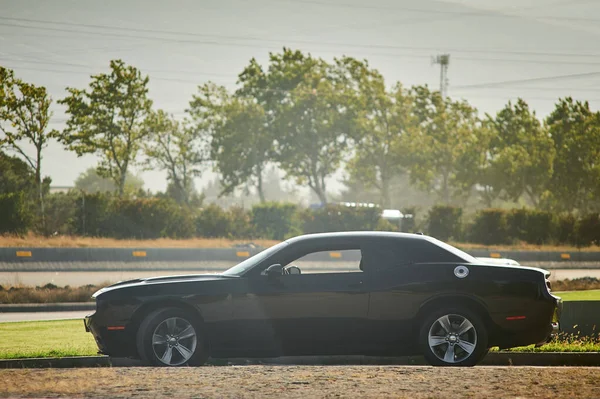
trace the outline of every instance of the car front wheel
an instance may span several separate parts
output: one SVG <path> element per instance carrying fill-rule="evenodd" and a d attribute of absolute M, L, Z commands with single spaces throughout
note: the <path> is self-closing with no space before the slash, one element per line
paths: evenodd
<path fill-rule="evenodd" d="M 468 309 L 454 308 L 446 308 L 430 313 L 425 319 L 420 330 L 419 340 L 424 356 L 429 363 L 436 366 L 473 366 L 481 360 L 487 352 L 487 331 L 483 322 L 478 314 Z"/>
<path fill-rule="evenodd" d="M 137 346 L 140 357 L 144 363 L 159 366 L 169 366 L 200 365 L 206 361 L 206 352 L 203 338 L 200 333 L 200 323 L 197 318 L 178 308 L 163 308 L 150 313 L 141 324 L 137 334 Z"/>

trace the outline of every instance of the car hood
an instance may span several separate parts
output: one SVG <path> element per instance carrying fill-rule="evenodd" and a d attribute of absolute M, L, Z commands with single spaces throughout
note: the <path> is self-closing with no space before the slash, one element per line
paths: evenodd
<path fill-rule="evenodd" d="M 94 298 L 103 293 L 115 290 L 138 286 L 153 284 L 158 284 L 186 282 L 192 282 L 209 281 L 222 280 L 236 278 L 235 276 L 228 276 L 220 274 L 197 274 L 193 275 L 174 275 L 154 277 L 133 279 L 119 282 L 103 288 L 93 294 L 92 297 Z"/>

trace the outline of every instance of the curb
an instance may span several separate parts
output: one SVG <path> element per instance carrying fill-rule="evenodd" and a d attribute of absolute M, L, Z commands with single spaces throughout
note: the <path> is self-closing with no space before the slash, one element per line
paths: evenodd
<path fill-rule="evenodd" d="M 0 313 L 44 312 L 76 311 L 92 311 L 96 309 L 96 302 L 77 302 L 75 303 L 54 303 L 32 304 L 4 304 L 0 305 Z"/>
<path fill-rule="evenodd" d="M 210 366 L 255 365 L 385 365 L 416 366 L 427 365 L 424 358 L 420 356 L 388 357 L 362 356 L 304 356 L 302 357 L 286 357 L 263 359 L 245 359 L 241 358 L 223 359 L 210 359 L 206 365 Z M 487 355 L 478 366 L 569 366 L 600 367 L 600 352 L 591 352 L 579 353 L 575 352 L 551 353 L 494 352 Z M 138 367 L 143 365 L 138 360 L 125 358 L 110 358 L 106 356 L 90 356 L 87 357 L 37 358 L 0 360 L 0 369 L 37 368 L 71 368 L 94 367 Z"/>

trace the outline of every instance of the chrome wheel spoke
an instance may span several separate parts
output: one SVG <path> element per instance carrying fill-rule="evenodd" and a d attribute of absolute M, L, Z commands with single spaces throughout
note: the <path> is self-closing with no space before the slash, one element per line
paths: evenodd
<path fill-rule="evenodd" d="M 166 344 L 167 342 L 165 337 L 158 334 L 154 334 L 153 337 L 152 344 L 155 345 L 159 345 Z"/>
<path fill-rule="evenodd" d="M 181 339 L 189 338 L 193 336 L 195 336 L 195 331 L 192 325 L 188 325 L 184 330 L 179 333 L 178 338 Z"/>
<path fill-rule="evenodd" d="M 460 336 L 470 330 L 473 326 L 471 322 L 467 319 L 465 318 L 458 328 L 456 333 Z"/>
<path fill-rule="evenodd" d="M 186 361 L 190 359 L 193 354 L 193 353 L 191 350 L 184 346 L 180 344 L 174 347 L 181 355 L 185 360 Z"/>
<path fill-rule="evenodd" d="M 448 314 L 438 319 L 438 321 L 439 323 L 446 333 L 448 333 L 452 332 L 451 329 L 451 325 Z"/>
<path fill-rule="evenodd" d="M 176 322 L 176 318 L 170 318 L 166 320 L 166 323 L 169 334 L 173 335 L 175 334 Z"/>
<path fill-rule="evenodd" d="M 444 355 L 444 359 L 443 360 L 449 363 L 454 363 L 455 361 L 454 356 L 455 354 L 454 349 L 454 345 L 448 345 L 448 346 Z"/>
<path fill-rule="evenodd" d="M 475 345 L 469 342 L 464 341 L 460 341 L 456 344 L 460 347 L 466 352 L 470 355 L 475 349 Z"/>
<path fill-rule="evenodd" d="M 429 343 L 430 347 L 438 346 L 442 344 L 447 344 L 448 342 L 445 337 L 439 336 L 430 336 L 429 339 Z"/>
<path fill-rule="evenodd" d="M 165 363 L 166 364 L 171 364 L 172 356 L 173 352 L 172 351 L 172 347 L 168 346 L 165 352 L 161 358 L 161 361 Z"/>

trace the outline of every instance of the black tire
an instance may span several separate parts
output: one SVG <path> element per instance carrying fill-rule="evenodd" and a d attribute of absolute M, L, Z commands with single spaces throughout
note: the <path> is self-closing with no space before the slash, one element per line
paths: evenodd
<path fill-rule="evenodd" d="M 165 367 L 188 366 L 198 366 L 204 364 L 208 357 L 206 341 L 202 329 L 202 323 L 198 317 L 178 308 L 170 307 L 158 309 L 148 314 L 139 326 L 136 337 L 136 343 L 139 356 L 144 364 Z M 159 339 L 153 345 L 153 337 L 155 333 Z M 171 355 L 166 356 L 169 350 Z M 196 335 L 190 337 L 192 333 Z"/>
<path fill-rule="evenodd" d="M 473 366 L 483 359 L 488 351 L 488 334 L 485 324 L 477 313 L 465 307 L 446 307 L 429 313 L 424 319 L 420 329 L 418 338 L 424 357 L 432 366 Z M 465 319 L 469 324 L 461 324 Z"/>

